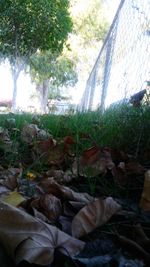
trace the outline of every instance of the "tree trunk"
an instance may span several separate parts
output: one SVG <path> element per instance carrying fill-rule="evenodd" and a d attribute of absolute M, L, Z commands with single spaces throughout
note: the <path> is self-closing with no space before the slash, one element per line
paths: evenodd
<path fill-rule="evenodd" d="M 13 80 L 13 91 L 12 106 L 12 111 L 15 112 L 16 110 L 16 106 L 17 108 L 16 104 L 17 98 L 17 82 L 19 75 L 19 74 L 14 68 L 13 74 L 12 72 Z"/>
<path fill-rule="evenodd" d="M 23 62 L 17 63 L 17 61 L 16 59 L 12 67 L 12 72 L 13 86 L 13 90 L 12 105 L 12 112 L 15 112 L 17 108 L 17 83 L 20 73 L 24 68 L 24 66 L 26 62 L 25 59 Z"/>
<path fill-rule="evenodd" d="M 38 89 L 40 93 L 41 111 L 43 115 L 44 114 L 45 114 L 47 110 L 48 93 L 49 85 L 49 80 L 46 80 L 42 82 L 38 88 Z"/>

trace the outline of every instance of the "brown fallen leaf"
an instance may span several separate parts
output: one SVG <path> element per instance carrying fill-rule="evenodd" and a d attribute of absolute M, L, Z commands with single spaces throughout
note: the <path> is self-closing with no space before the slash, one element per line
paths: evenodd
<path fill-rule="evenodd" d="M 62 147 L 63 145 L 61 146 L 58 144 L 57 143 L 54 139 L 50 137 L 51 138 L 49 138 L 45 140 L 37 141 L 34 145 L 32 151 L 32 156 L 34 160 L 38 157 L 40 157 L 40 160 L 50 165 L 51 166 L 58 166 L 62 164 L 64 162 L 65 154 Z"/>
<path fill-rule="evenodd" d="M 12 151 L 12 140 L 11 142 L 8 130 L 2 127 L 0 127 L 0 138 L 1 148 L 4 152 L 8 152 Z"/>
<path fill-rule="evenodd" d="M 52 263 L 54 256 L 54 252 L 56 248 L 60 250 L 63 253 L 67 255 L 73 256 L 79 253 L 84 247 L 85 243 L 74 238 L 57 229 L 56 227 L 49 225 L 31 216 L 22 210 L 13 207 L 0 201 L 0 241 L 5 248 L 9 256 L 14 260 L 16 264 L 18 264 L 25 259 L 27 262 L 42 265 L 47 265 Z"/>
<path fill-rule="evenodd" d="M 67 171 L 65 172 L 61 170 L 58 170 L 52 169 L 48 171 L 47 170 L 46 175 L 49 177 L 53 177 L 55 181 L 62 183 L 62 182 L 67 183 L 71 182 L 72 181 L 74 177 L 71 172 Z"/>
<path fill-rule="evenodd" d="M 45 193 L 52 194 L 61 199 L 66 200 L 70 200 L 78 202 L 82 202 L 82 203 L 86 204 L 92 201 L 94 201 L 94 198 L 87 193 L 79 193 L 74 191 L 68 187 L 61 185 L 54 181 L 54 179 L 50 178 L 48 178 L 39 183 L 38 187 L 41 188 L 42 188 L 44 194 Z"/>
<path fill-rule="evenodd" d="M 38 126 L 34 124 L 26 124 L 22 129 L 21 134 L 21 138 L 23 142 L 30 144 L 33 140 L 37 138 L 38 130 Z"/>
<path fill-rule="evenodd" d="M 44 130 L 39 128 L 36 124 L 28 124 L 24 125 L 24 126 L 21 131 L 21 138 L 23 142 L 30 144 L 35 140 L 41 140 L 45 139 L 44 140 L 50 137 L 50 134 Z"/>
<path fill-rule="evenodd" d="M 111 171 L 115 181 L 119 186 L 125 186 L 127 183 L 128 179 L 125 167 L 125 163 L 124 162 L 121 162 L 117 165 L 119 166 L 114 166 Z"/>
<path fill-rule="evenodd" d="M 11 168 L 1 170 L 0 173 L 0 184 L 6 186 L 8 189 L 13 190 L 18 186 L 18 182 L 17 179 L 21 177 L 22 173 L 22 168 L 15 168 L 11 167 Z"/>
<path fill-rule="evenodd" d="M 81 176 L 88 176 L 93 177 L 103 173 L 106 173 L 108 169 L 111 170 L 114 166 L 114 164 L 111 157 L 111 153 L 110 149 L 106 147 L 104 148 L 99 148 L 98 146 L 94 146 L 84 151 L 78 161 L 76 159 L 73 165 L 73 173 L 76 174 L 78 173 L 78 169 Z"/>
<path fill-rule="evenodd" d="M 68 201 L 66 201 L 63 205 L 63 210 L 65 215 L 70 217 L 74 217 L 75 215 L 75 213 L 76 215 L 78 211 L 85 206 L 84 202 Z"/>
<path fill-rule="evenodd" d="M 0 184 L 6 186 L 8 189 L 13 190 L 18 186 L 17 177 L 13 176 L 10 176 L 10 175 L 4 179 L 2 179 L 0 180 Z"/>
<path fill-rule="evenodd" d="M 88 204 L 80 210 L 74 218 L 72 222 L 72 236 L 79 238 L 91 232 L 96 228 L 106 223 L 112 216 L 114 214 L 120 210 L 121 210 L 121 206 L 111 197 L 107 197 L 106 199 L 99 198 L 93 202 L 92 202 Z"/>
<path fill-rule="evenodd" d="M 36 208 L 32 208 L 32 211 L 35 218 L 39 219 L 44 222 L 52 224 L 51 223 L 51 222 L 43 213 L 38 211 Z"/>
<path fill-rule="evenodd" d="M 51 222 L 55 222 L 55 220 L 59 217 L 62 212 L 62 206 L 61 202 L 58 198 L 51 194 L 46 194 L 40 197 L 41 198 L 36 199 L 31 202 L 31 207 L 36 209 L 44 214 Z"/>
<path fill-rule="evenodd" d="M 66 136 L 63 141 L 64 143 L 64 148 L 63 149 L 64 153 L 65 153 L 72 156 L 71 150 L 71 146 L 75 144 L 75 142 L 72 136 Z"/>

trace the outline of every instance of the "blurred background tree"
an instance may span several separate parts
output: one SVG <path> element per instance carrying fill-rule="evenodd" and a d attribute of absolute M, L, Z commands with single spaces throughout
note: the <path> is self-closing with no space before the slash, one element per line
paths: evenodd
<path fill-rule="evenodd" d="M 16 110 L 17 81 L 20 73 L 28 62 L 29 58 L 35 53 L 39 50 L 42 51 L 50 50 L 53 52 L 61 53 L 62 49 L 67 37 L 72 28 L 72 23 L 68 9 L 70 0 L 50 0 L 37 0 L 39 1 L 31 0 L 1 0 L 0 3 L 0 56 L 1 60 L 8 59 L 10 63 L 12 72 L 13 80 L 13 110 Z"/>

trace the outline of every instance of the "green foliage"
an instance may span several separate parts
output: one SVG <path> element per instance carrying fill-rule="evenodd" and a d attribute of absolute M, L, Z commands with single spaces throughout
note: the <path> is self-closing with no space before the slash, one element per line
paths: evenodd
<path fill-rule="evenodd" d="M 73 86 L 77 81 L 77 75 L 74 62 L 70 59 L 68 58 L 64 55 L 58 55 L 58 53 L 53 53 L 49 50 L 48 50 L 44 52 L 39 52 L 35 54 L 31 57 L 30 64 L 30 72 L 32 77 L 36 84 L 40 84 L 41 83 L 45 80 L 49 80 L 50 82 L 50 88 L 55 89 L 62 86 Z"/>
<path fill-rule="evenodd" d="M 39 51 L 52 50 L 50 51 L 59 53 L 63 50 L 63 45 L 68 35 L 72 28 L 72 24 L 68 9 L 69 7 L 69 0 L 38 0 L 40 1 L 32 0 L 6 0 L 0 2 L 0 58 L 4 60 L 5 58 L 9 59 L 11 65 L 14 85 L 13 92 L 13 111 L 17 110 L 16 109 L 17 85 L 17 80 L 20 73 L 25 67 L 31 55 Z"/>
<path fill-rule="evenodd" d="M 71 30 L 72 25 L 68 10 L 69 4 L 69 0 L 57 0 L 59 1 L 51 0 L 38 0 L 40 1 L 32 0 L 6 0 L 4 1 L 0 1 L 0 53 L 3 58 L 7 57 L 11 57 L 11 59 L 18 57 L 23 57 L 31 54 L 37 51 L 37 49 L 44 50 L 50 49 L 53 51 L 61 51 L 68 34 Z"/>
<path fill-rule="evenodd" d="M 108 28 L 108 23 L 103 8 L 102 1 L 98 0 L 71 0 L 71 6 L 70 10 L 73 23 L 73 32 L 69 35 L 68 42 L 70 45 L 71 50 L 70 51 L 70 56 L 76 58 L 78 72 L 79 76 L 79 80 L 86 80 L 96 59 L 103 41 Z"/>
<path fill-rule="evenodd" d="M 103 40 L 107 30 L 108 26 L 108 24 L 105 17 L 104 17 L 102 9 L 102 6 L 99 0 L 94 0 L 96 1 L 91 1 L 91 3 L 89 3 L 89 8 L 82 12 L 82 17 L 80 13 L 80 11 L 78 15 L 74 17 L 74 30 L 75 34 L 80 35 L 83 45 L 89 45 L 89 44 Z"/>

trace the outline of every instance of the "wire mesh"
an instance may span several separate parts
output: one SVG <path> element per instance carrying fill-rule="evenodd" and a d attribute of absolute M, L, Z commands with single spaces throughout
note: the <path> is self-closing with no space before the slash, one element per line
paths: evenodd
<path fill-rule="evenodd" d="M 106 38 L 91 72 L 87 81 L 85 90 L 80 103 L 79 108 L 81 110 L 89 110 L 99 106 L 102 110 L 107 106 L 113 102 L 124 101 L 130 98 L 130 96 L 146 87 L 147 81 L 150 80 L 150 0 L 122 0 L 120 3 L 112 24 Z"/>

